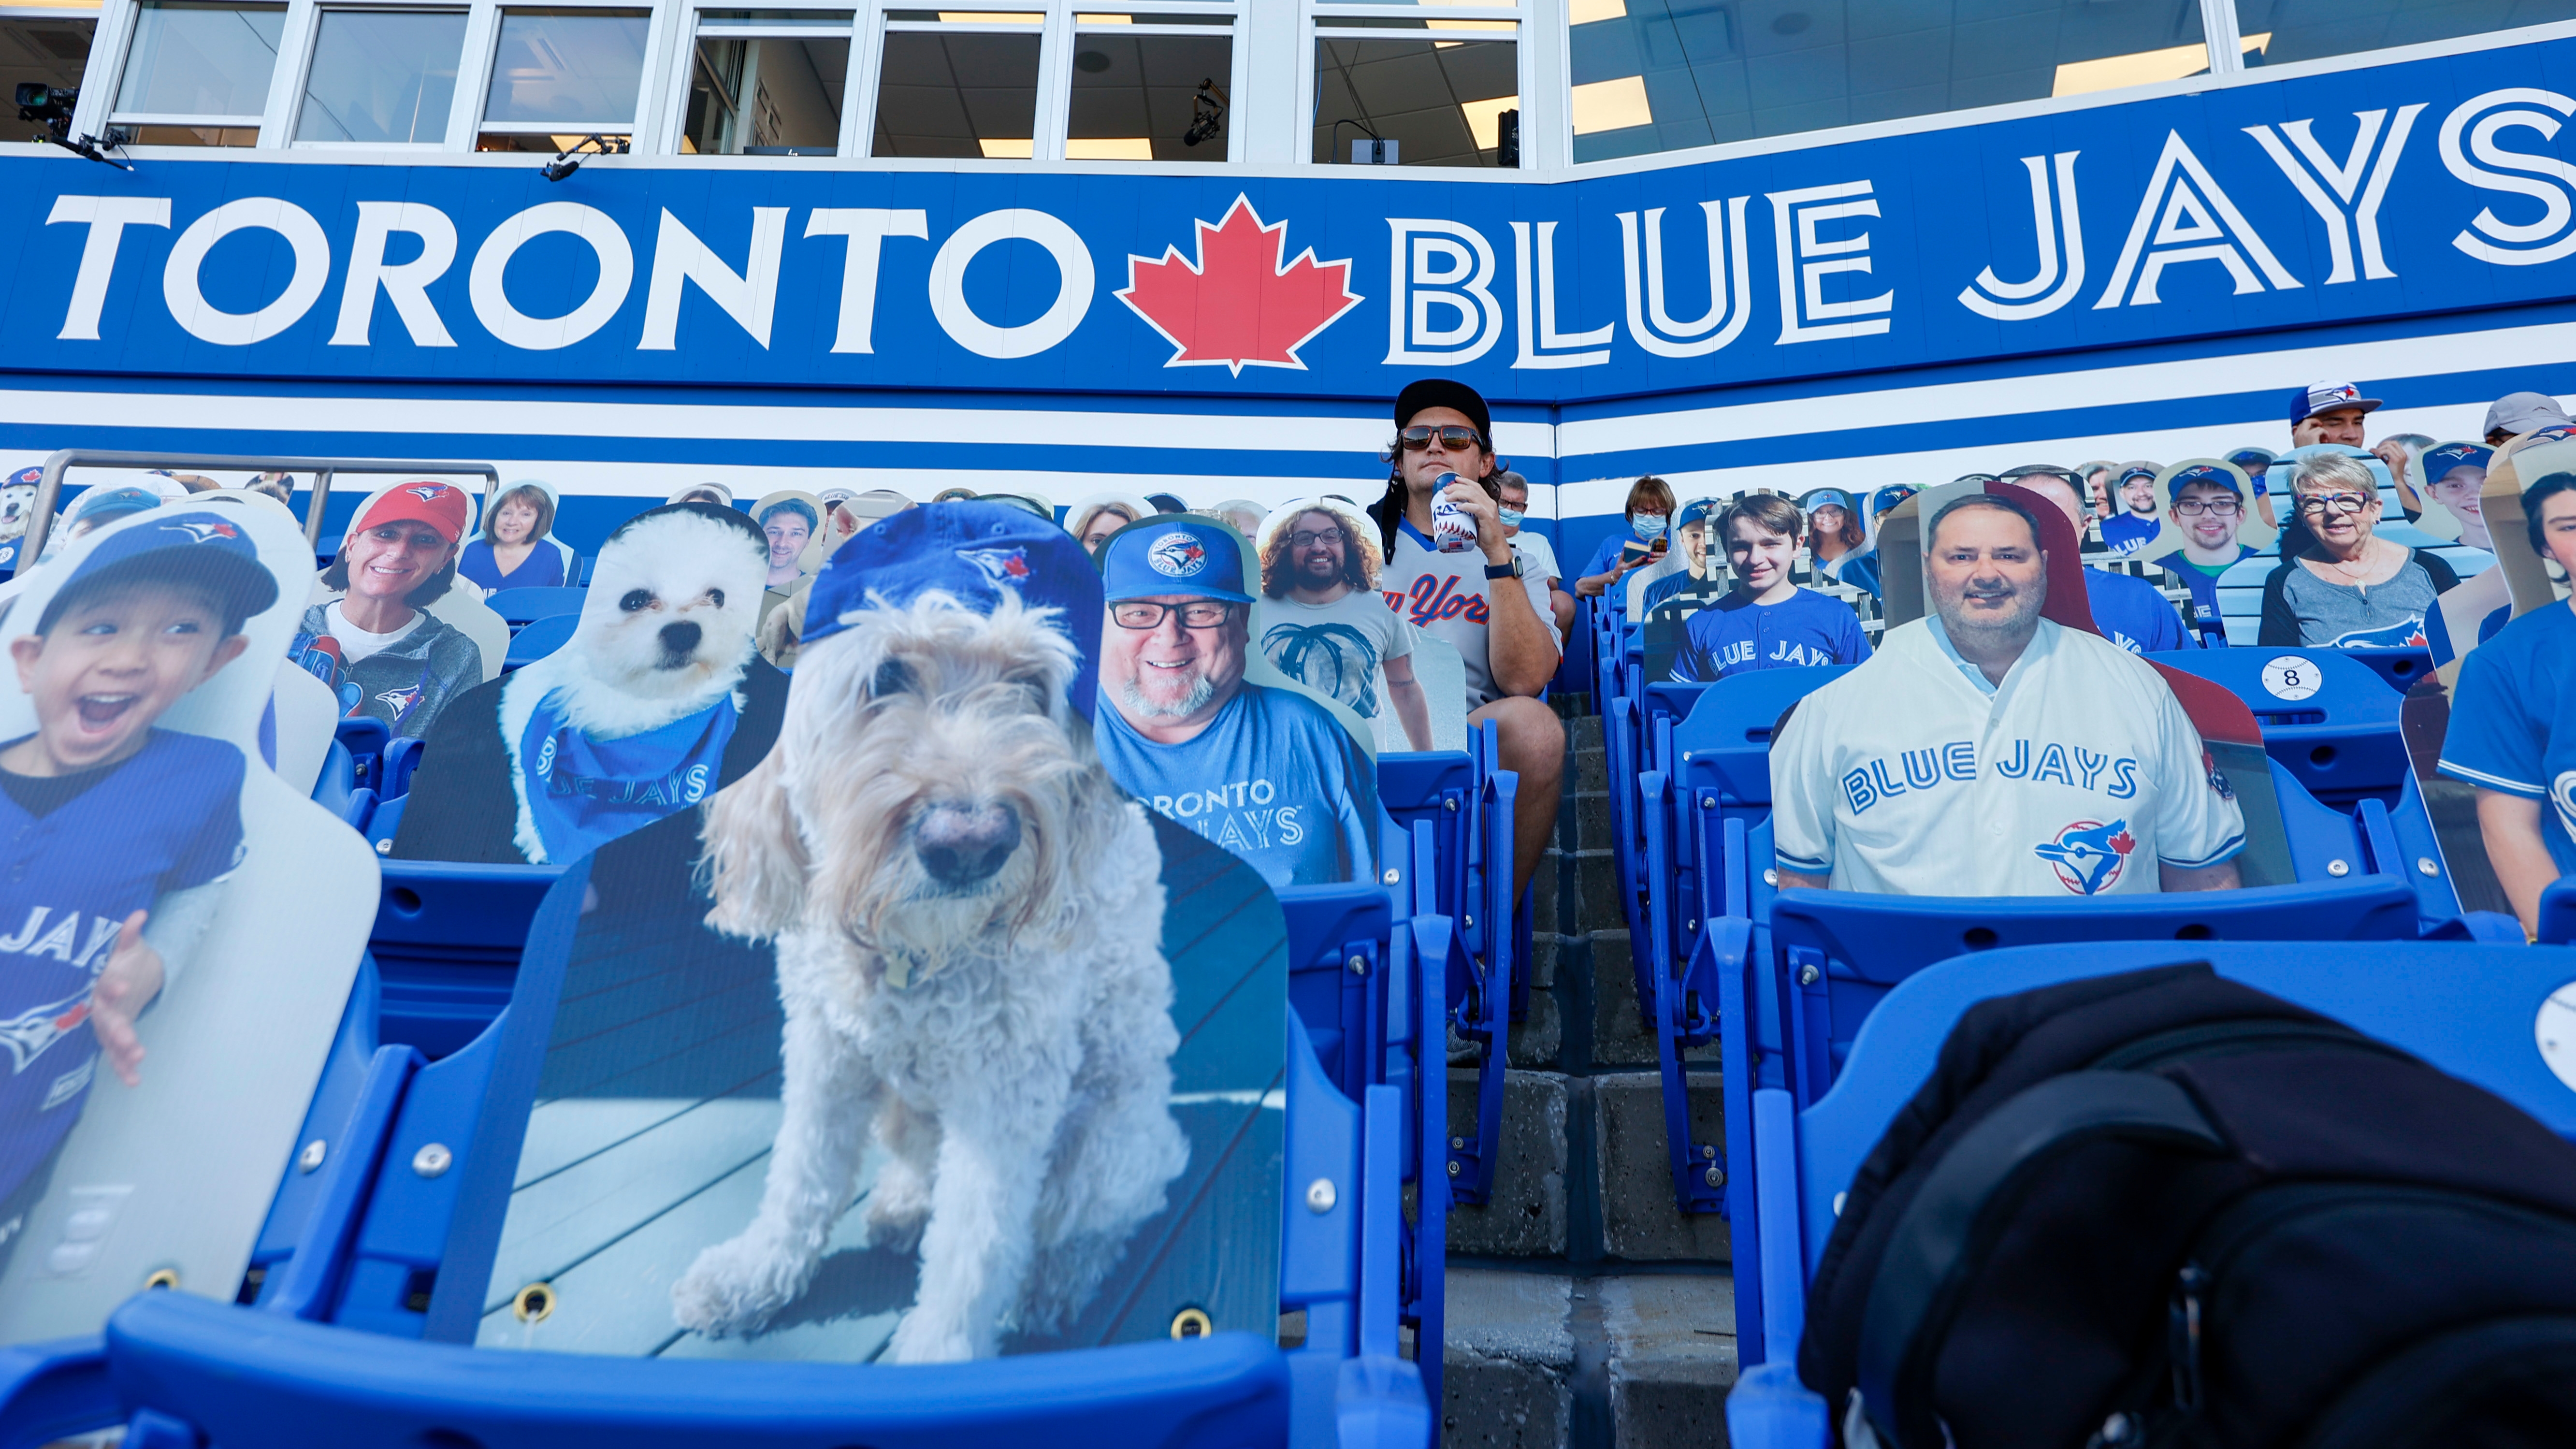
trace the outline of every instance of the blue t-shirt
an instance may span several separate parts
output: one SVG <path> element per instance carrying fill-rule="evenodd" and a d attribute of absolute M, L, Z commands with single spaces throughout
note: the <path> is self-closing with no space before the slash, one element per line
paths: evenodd
<path fill-rule="evenodd" d="M 478 537 L 466 545 L 458 559 L 458 574 L 486 590 L 527 587 L 560 587 L 566 585 L 564 549 L 551 538 L 541 538 L 516 569 L 506 574 L 500 571 L 492 546 L 488 540 Z"/>
<path fill-rule="evenodd" d="M 2540 830 L 2561 875 L 2576 873 L 2576 610 L 2554 603 L 2517 618 L 2462 660 L 2439 765 L 2439 772 L 2484 788 L 2550 804 Z"/>
<path fill-rule="evenodd" d="M 2124 511 L 2102 522 L 2100 531 L 2105 550 L 2116 556 L 2124 556 L 2142 549 L 2157 536 L 2162 526 L 2161 518 L 2153 515 L 2143 516 Z"/>
<path fill-rule="evenodd" d="M 2191 590 L 2193 606 L 2193 624 L 2209 647 L 2223 647 L 2225 643 L 2222 614 L 2216 591 L 2225 567 L 2213 573 L 2193 564 L 2184 550 L 2177 550 L 2151 561 Z M 2227 567 L 2257 553 L 2252 546 L 2238 543 L 2236 557 Z"/>
<path fill-rule="evenodd" d="M 154 728 L 140 751 L 70 799 L 38 817 L 0 790 L 0 1044 L 13 1070 L 0 1078 L 0 1200 L 18 1189 L 77 1122 L 96 1067 L 97 1041 L 89 1022 L 91 985 L 107 964 L 124 917 L 138 909 L 151 910 L 164 895 L 203 885 L 232 870 L 243 842 L 239 800 L 246 765 L 240 749 L 219 740 Z"/>
<path fill-rule="evenodd" d="M 2177 608 L 2152 584 L 2137 577 L 2086 566 L 2088 599 L 2097 629 L 2109 641 L 2134 654 L 2191 647 L 2191 636 L 2184 631 Z"/>
<path fill-rule="evenodd" d="M 1244 859 L 1273 887 L 1346 882 L 1373 877 L 1373 828 L 1379 812 L 1372 765 L 1355 740 L 1327 710 L 1295 692 L 1246 683 L 1199 734 L 1183 744 L 1161 744 L 1140 736 L 1106 700 L 1096 716 L 1097 749 L 1110 775 L 1136 799 Z"/>
<path fill-rule="evenodd" d="M 1838 582 L 1862 589 L 1875 598 L 1883 599 L 1882 570 L 1878 550 L 1874 546 L 1845 555 L 1826 571 Z"/>
<path fill-rule="evenodd" d="M 1758 605 L 1741 595 L 1732 595 L 1689 616 L 1684 640 L 1674 659 L 1670 679 L 1679 682 L 1706 682 L 1757 669 L 1857 663 L 1868 658 L 1871 652 L 1857 615 L 1849 606 L 1829 596 L 1801 587 L 1776 605 Z"/>

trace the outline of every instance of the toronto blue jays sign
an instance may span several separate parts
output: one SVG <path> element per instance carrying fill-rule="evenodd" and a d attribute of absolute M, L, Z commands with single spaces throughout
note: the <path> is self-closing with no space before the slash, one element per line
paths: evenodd
<path fill-rule="evenodd" d="M 1321 166 L 1302 176 L 746 170 L 596 161 L 558 184 L 534 167 L 148 160 L 130 175 L 53 152 L 0 160 L 0 252 L 13 279 L 0 313 L 0 367 L 36 371 L 218 373 L 345 379 L 701 382 L 1034 390 L 1377 394 L 1424 370 L 1466 376 L 1496 399 L 1561 401 L 2492 306 L 2576 296 L 2576 39 L 1549 185 L 1349 176 Z"/>

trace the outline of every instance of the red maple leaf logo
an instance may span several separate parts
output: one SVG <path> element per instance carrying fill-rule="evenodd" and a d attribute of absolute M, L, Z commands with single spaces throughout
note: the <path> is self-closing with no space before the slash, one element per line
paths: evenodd
<path fill-rule="evenodd" d="M 1240 194 L 1219 224 L 1196 221 L 1196 263 L 1171 246 L 1160 260 L 1129 255 L 1130 285 L 1115 294 L 1177 349 L 1164 366 L 1227 365 L 1237 377 L 1246 365 L 1306 369 L 1296 351 L 1363 299 L 1348 289 L 1351 261 L 1318 262 L 1311 246 L 1292 262 L 1285 261 L 1285 221 L 1265 226 L 1244 195 Z"/>
<path fill-rule="evenodd" d="M 2124 857 L 2133 851 L 2136 843 L 2133 834 L 2124 830 L 2106 841 L 2109 848 L 2117 854 Z"/>

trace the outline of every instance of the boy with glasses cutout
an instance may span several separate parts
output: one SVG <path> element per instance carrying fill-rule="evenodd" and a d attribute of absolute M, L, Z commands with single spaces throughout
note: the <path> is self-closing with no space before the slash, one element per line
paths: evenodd
<path fill-rule="evenodd" d="M 2166 480 L 2170 518 L 2183 537 L 2183 547 L 2150 561 L 2191 590 L 2193 625 L 2208 647 L 2224 647 L 2227 643 L 2216 591 L 2218 581 L 2229 568 L 2258 550 L 2238 540 L 2238 532 L 2246 516 L 2247 477 L 2236 464 L 2199 460 L 2176 465 Z"/>

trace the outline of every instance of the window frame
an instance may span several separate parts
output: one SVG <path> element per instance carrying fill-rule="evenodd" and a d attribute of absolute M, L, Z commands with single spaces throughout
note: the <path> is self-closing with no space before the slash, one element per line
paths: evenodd
<path fill-rule="evenodd" d="M 685 23 L 674 26 L 673 61 L 658 121 L 659 145 L 651 154 L 685 159 L 692 164 L 712 162 L 737 164 L 768 159 L 802 167 L 824 166 L 849 158 L 853 144 L 865 145 L 865 138 L 853 140 L 863 52 L 872 73 L 877 59 L 869 36 L 872 6 L 853 0 L 686 0 L 681 10 Z M 849 23 L 838 28 L 754 22 L 723 26 L 718 34 L 737 39 L 845 39 L 850 46 L 834 157 L 767 158 L 684 152 L 688 101 L 706 12 L 747 9 L 850 15 Z"/>
<path fill-rule="evenodd" d="M 503 15 L 510 10 L 555 10 L 646 11 L 647 25 L 632 117 L 623 130 L 609 124 L 585 122 L 583 134 L 627 135 L 633 152 L 646 152 L 653 118 L 657 117 L 657 84 L 667 67 L 656 62 L 667 49 L 673 5 L 651 0 L 474 0 L 466 39 L 465 62 L 476 66 L 471 81 L 460 67 L 456 110 L 452 114 L 445 150 L 473 152 L 480 135 L 565 135 L 571 133 L 540 122 L 491 122 L 486 119 Z M 399 9 L 398 0 L 361 0 L 363 4 Z M 331 0 L 332 8 L 346 8 L 346 0 Z M 300 4 L 318 6 L 323 0 L 296 0 Z"/>
<path fill-rule="evenodd" d="M 264 109 L 260 112 L 234 116 L 184 113 L 129 112 L 119 109 L 126 70 L 131 58 L 131 48 L 139 34 L 144 0 L 124 0 L 113 40 L 108 39 L 109 17 L 101 13 L 98 32 L 94 33 L 90 67 L 96 68 L 105 42 L 114 46 L 114 63 L 95 125 L 100 130 L 113 126 L 130 133 L 142 127 L 207 127 L 257 130 L 257 139 L 251 148 L 208 147 L 204 150 L 269 149 L 273 133 L 270 113 L 276 109 L 279 72 L 288 68 L 288 57 L 297 39 L 297 5 L 311 6 L 319 0 L 290 0 L 283 5 L 284 17 Z M 247 0 L 237 8 L 279 10 L 278 0 Z M 89 89 L 85 72 L 83 89 L 85 100 Z"/>
<path fill-rule="evenodd" d="M 279 149 L 311 151 L 437 153 L 450 149 L 456 118 L 454 93 L 465 89 L 475 35 L 475 4 L 427 0 L 309 0 L 300 53 L 295 53 L 295 81 L 285 99 Z M 458 69 L 449 113 L 438 140 L 406 143 L 306 141 L 295 138 L 294 131 L 301 126 L 323 15 L 330 12 L 370 12 L 462 14 L 466 22 L 459 39 Z M 270 109 L 276 110 L 280 97 L 273 85 Z M 280 63 L 285 66 L 290 52 L 281 44 Z"/>
<path fill-rule="evenodd" d="M 1534 149 L 1534 141 L 1568 128 L 1565 43 L 1541 46 L 1541 36 L 1559 37 L 1565 32 L 1563 0 L 1394 0 L 1390 3 L 1356 3 L 1352 0 L 1300 0 L 1296 165 L 1309 169 L 1337 166 L 1354 173 L 1428 177 L 1525 177 L 1562 168 L 1567 151 L 1557 144 Z M 1391 19 L 1512 21 L 1519 120 L 1520 161 L 1517 167 L 1357 167 L 1334 156 L 1319 162 L 1313 156 L 1312 133 L 1321 95 L 1316 50 L 1327 32 L 1339 28 L 1318 24 L 1327 19 Z M 1560 84 L 1541 87 L 1542 49 L 1549 49 Z"/>

